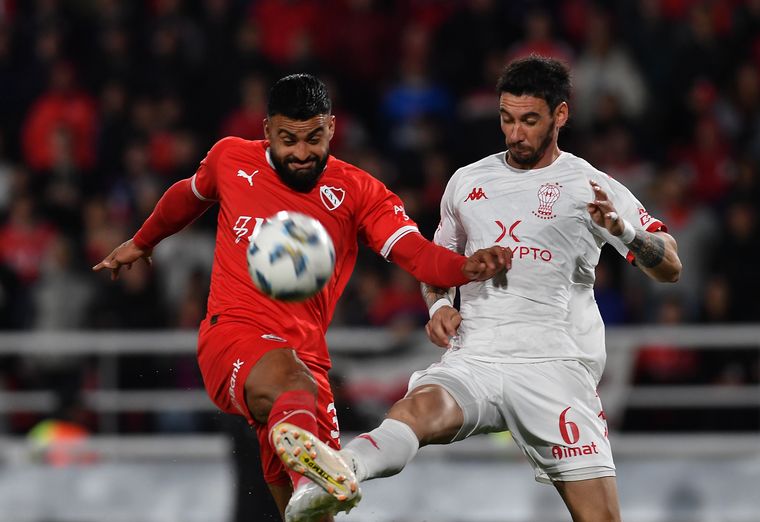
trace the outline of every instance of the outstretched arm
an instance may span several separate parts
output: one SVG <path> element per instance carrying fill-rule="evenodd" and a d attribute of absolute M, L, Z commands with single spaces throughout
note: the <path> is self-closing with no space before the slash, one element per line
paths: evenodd
<path fill-rule="evenodd" d="M 194 194 L 191 185 L 191 179 L 184 179 L 174 184 L 166 191 L 157 204 L 153 212 L 138 231 L 133 238 L 120 245 L 99 263 L 93 267 L 94 272 L 104 269 L 111 269 L 111 279 L 118 279 L 120 268 L 125 265 L 129 270 L 135 261 L 142 259 L 150 265 L 152 250 L 161 240 L 181 230 L 191 223 L 206 211 L 215 202 L 200 199 Z"/>
<path fill-rule="evenodd" d="M 400 238 L 394 246 L 390 254 L 391 260 L 420 281 L 439 287 L 447 287 L 458 286 L 474 281 L 484 281 L 509 268 L 511 264 L 511 250 L 499 246 L 495 246 L 477 251 L 467 258 L 429 241 L 418 233 L 409 233 Z"/>
<path fill-rule="evenodd" d="M 604 190 L 597 183 L 590 181 L 591 185 L 594 191 L 595 200 L 587 205 L 587 209 L 594 223 L 605 228 L 613 235 L 619 238 L 633 254 L 637 265 L 643 272 L 653 279 L 660 282 L 676 282 L 679 278 L 682 266 L 677 251 L 677 244 L 674 238 L 664 231 L 650 232 L 634 228 L 629 222 L 619 216 Z"/>

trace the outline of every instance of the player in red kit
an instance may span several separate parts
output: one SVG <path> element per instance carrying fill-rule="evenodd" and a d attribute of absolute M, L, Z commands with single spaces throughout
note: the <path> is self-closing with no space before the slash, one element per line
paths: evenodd
<path fill-rule="evenodd" d="M 220 206 L 207 316 L 200 325 L 198 360 L 208 394 L 222 411 L 245 416 L 256 429 L 260 444 L 265 478 L 282 514 L 293 490 L 305 477 L 285 467 L 278 456 L 278 446 L 291 443 L 288 425 L 308 434 L 303 461 L 286 463 L 295 469 L 310 466 L 309 478 L 329 474 L 334 483 L 320 485 L 340 500 L 361 498 L 352 472 L 331 448 L 339 449 L 339 430 L 327 373 L 331 365 L 325 337 L 337 301 L 346 286 L 357 258 L 358 238 L 420 280 L 438 287 L 457 286 L 472 280 L 484 280 L 509 267 L 511 252 L 500 247 L 483 248 L 466 258 L 423 239 L 399 198 L 369 174 L 328 154 L 335 127 L 329 96 L 323 83 L 312 75 L 298 74 L 280 79 L 271 89 L 264 129 L 266 141 L 249 141 L 230 136 L 214 144 L 194 175 L 169 187 L 136 235 L 116 249 L 92 269 L 110 269 L 115 279 L 120 269 L 142 258 L 150 263 L 152 249 L 164 238 L 181 230 L 217 201 Z M 284 210 L 296 210 L 320 220 L 335 243 L 336 263 L 333 277 L 317 295 L 299 304 L 269 299 L 255 288 L 248 275 L 245 252 L 250 237 L 266 218 Z"/>

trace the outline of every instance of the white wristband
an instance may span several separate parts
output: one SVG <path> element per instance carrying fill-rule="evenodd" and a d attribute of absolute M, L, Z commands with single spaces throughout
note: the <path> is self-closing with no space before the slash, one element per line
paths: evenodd
<path fill-rule="evenodd" d="M 624 228 L 622 233 L 618 236 L 621 241 L 626 245 L 630 244 L 634 240 L 636 236 L 636 230 L 630 222 L 623 218 L 619 218 L 623 221 L 622 222 Z"/>
<path fill-rule="evenodd" d="M 429 315 L 431 319 L 437 310 L 444 306 L 452 306 L 451 302 L 446 298 L 441 298 L 435 302 L 429 309 Z"/>

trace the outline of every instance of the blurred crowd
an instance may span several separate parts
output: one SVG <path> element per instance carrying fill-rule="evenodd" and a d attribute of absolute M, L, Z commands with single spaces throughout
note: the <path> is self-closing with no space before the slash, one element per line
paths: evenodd
<path fill-rule="evenodd" d="M 0 328 L 25 330 L 194 328 L 203 319 L 214 243 L 215 211 L 156 249 L 154 270 L 136 266 L 115 283 L 89 269 L 136 231 L 168 185 L 191 174 L 212 144 L 226 134 L 261 140 L 269 85 L 283 74 L 311 71 L 329 84 L 338 122 L 332 153 L 367 170 L 398 193 L 426 236 L 431 237 L 438 220 L 438 205 L 448 178 L 459 167 L 505 148 L 498 121 L 495 81 L 508 60 L 535 52 L 560 58 L 571 66 L 574 86 L 570 124 L 561 132 L 560 147 L 582 157 L 628 186 L 677 238 L 684 269 L 679 284 L 655 285 L 612 252 L 605 252 L 597 271 L 596 296 L 607 325 L 756 322 L 760 319 L 760 283 L 757 203 L 760 197 L 760 0 L 513 1 L 485 0 L 142 0 L 0 0 Z M 405 332 L 423 326 L 428 316 L 414 279 L 364 249 L 333 324 L 389 326 Z M 758 363 L 728 355 L 708 364 L 696 354 L 669 356 L 665 346 L 640 351 L 637 371 L 642 382 L 735 379 L 739 382 L 758 382 Z M 7 388 L 35 380 L 33 365 L 19 361 L 2 378 Z M 199 385 L 191 363 L 170 376 L 179 387 Z"/>

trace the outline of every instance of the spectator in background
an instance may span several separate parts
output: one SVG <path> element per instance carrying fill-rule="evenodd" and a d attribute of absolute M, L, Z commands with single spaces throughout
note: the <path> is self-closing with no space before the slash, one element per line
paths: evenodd
<path fill-rule="evenodd" d="M 428 313 L 427 308 L 420 294 L 418 281 L 404 271 L 395 268 L 390 270 L 390 278 L 382 287 L 368 310 L 368 318 L 371 325 L 389 327 L 399 337 L 403 337 L 425 325 L 428 319 Z"/>
<path fill-rule="evenodd" d="M 96 329 L 118 329 L 123 328 L 139 330 L 164 328 L 168 324 L 166 308 L 159 286 L 155 284 L 155 273 L 144 267 L 134 267 L 130 270 L 126 270 L 116 283 L 99 280 L 94 298 L 91 302 L 87 315 L 88 319 L 86 327 Z"/>
<path fill-rule="evenodd" d="M 605 325 L 611 326 L 625 323 L 627 318 L 626 311 L 626 301 L 616 282 L 619 278 L 615 278 L 615 267 L 619 265 L 610 259 L 610 253 L 603 250 L 595 270 L 594 295 L 596 301 L 601 315 Z"/>
<path fill-rule="evenodd" d="M 634 193 L 642 194 L 649 191 L 655 178 L 654 166 L 636 151 L 636 142 L 634 134 L 626 122 L 618 121 L 607 125 L 600 125 L 594 129 L 590 139 L 586 141 L 589 161 L 595 166 L 626 186 Z"/>
<path fill-rule="evenodd" d="M 34 328 L 38 330 L 70 330 L 81 329 L 86 323 L 86 311 L 92 296 L 93 285 L 91 280 L 83 276 L 81 269 L 73 264 L 73 259 L 78 258 L 75 254 L 73 245 L 64 237 L 55 237 L 42 261 L 40 277 L 32 289 L 35 313 Z"/>
<path fill-rule="evenodd" d="M 603 95 L 615 97 L 620 105 L 622 115 L 628 120 L 636 121 L 642 114 L 646 101 L 646 91 L 641 73 L 626 51 L 614 40 L 612 23 L 609 13 L 599 10 L 591 10 L 587 25 L 585 45 L 575 64 L 573 71 L 573 82 L 576 94 L 574 100 L 576 108 L 575 116 L 580 125 L 589 126 L 593 117 L 598 111 L 595 105 Z"/>
<path fill-rule="evenodd" d="M 0 228 L 0 262 L 11 268 L 24 286 L 28 287 L 37 281 L 40 275 L 40 268 L 58 234 L 54 226 L 41 218 L 37 212 L 35 202 L 30 196 L 21 194 L 11 202 L 8 218 Z"/>
<path fill-rule="evenodd" d="M 249 140 L 264 139 L 263 121 L 266 117 L 267 88 L 269 81 L 261 75 L 249 75 L 242 79 L 240 86 L 240 96 L 241 102 L 223 121 L 220 134 L 240 137 Z"/>
<path fill-rule="evenodd" d="M 651 193 L 652 204 L 649 209 L 652 215 L 656 215 L 668 224 L 668 231 L 678 237 L 679 255 L 690 261 L 683 266 L 679 281 L 674 285 L 680 294 L 679 309 L 684 321 L 693 321 L 698 317 L 700 299 L 704 291 L 704 284 L 710 271 L 707 253 L 713 251 L 719 239 L 719 230 L 717 221 L 711 209 L 702 205 L 690 195 L 686 175 L 681 169 L 672 167 L 663 169 L 656 174 Z M 667 297 L 673 289 L 651 284 L 647 281 L 643 283 L 648 295 L 647 310 L 656 310 L 657 304 Z M 627 285 L 641 287 L 643 282 L 630 280 Z"/>
<path fill-rule="evenodd" d="M 24 159 L 32 169 L 40 171 L 51 170 L 55 165 L 55 138 L 62 128 L 70 136 L 73 153 L 72 162 L 75 169 L 86 170 L 92 168 L 95 163 L 95 136 L 97 121 L 96 104 L 90 95 L 77 87 L 74 66 L 70 63 L 59 61 L 52 67 L 49 90 L 35 101 L 25 119 L 22 138 L 23 143 Z"/>
<path fill-rule="evenodd" d="M 261 0 L 252 4 L 249 16 L 251 21 L 256 24 L 260 32 L 261 51 L 267 58 L 280 67 L 292 66 L 298 59 L 304 45 L 308 45 L 314 38 L 321 20 L 321 6 L 314 2 L 306 0 Z"/>
<path fill-rule="evenodd" d="M 690 179 L 688 180 L 691 197 L 704 204 L 711 205 L 717 205 L 726 194 L 729 189 L 734 174 L 731 149 L 728 141 L 721 131 L 716 121 L 712 117 L 700 117 L 693 128 L 692 138 L 682 147 L 674 149 L 673 157 L 687 173 Z"/>
<path fill-rule="evenodd" d="M 459 12 L 445 20 L 438 31 L 434 34 L 435 42 L 433 49 L 433 66 L 436 73 L 445 84 L 456 95 L 461 97 L 487 86 L 488 105 L 492 109 L 492 95 L 499 68 L 503 65 L 503 51 L 508 45 L 510 36 L 519 32 L 518 18 L 507 16 L 504 3 L 497 0 L 466 0 Z M 490 70 L 486 73 L 483 63 L 491 62 L 495 54 L 497 63 L 495 72 Z M 482 157 L 475 152 L 474 157 Z M 493 111 L 488 111 L 490 118 Z M 473 59 L 474 55 L 481 59 Z"/>
<path fill-rule="evenodd" d="M 760 281 L 755 275 L 757 271 L 757 260 L 760 255 L 760 246 L 757 239 L 758 235 L 756 202 L 737 200 L 726 209 L 722 234 L 715 248 L 708 250 L 711 254 L 708 262 L 712 273 L 722 275 L 727 284 L 730 297 L 730 317 L 732 321 L 755 322 L 760 321 L 760 308 L 757 297 L 760 293 Z"/>
<path fill-rule="evenodd" d="M 340 82 L 347 87 L 343 90 L 345 101 L 336 105 L 350 107 L 354 110 L 363 110 L 362 118 L 375 118 L 371 108 L 366 105 L 367 97 L 377 98 L 381 93 L 383 80 L 395 63 L 394 59 L 397 55 L 397 43 L 395 38 L 387 38 L 396 28 L 399 18 L 395 17 L 391 3 L 380 0 L 339 0 L 331 3 L 323 17 L 331 22 L 321 27 L 326 46 L 321 55 L 330 68 L 340 76 Z M 336 91 L 331 85 L 331 93 Z"/>
<path fill-rule="evenodd" d="M 119 80 L 109 80 L 102 87 L 99 93 L 99 123 L 97 135 L 97 170 L 104 175 L 97 189 L 103 189 L 106 184 L 119 176 L 119 168 L 121 164 L 123 148 L 130 142 L 130 135 L 132 131 L 129 125 L 129 93 L 127 84 Z"/>
<path fill-rule="evenodd" d="M 760 65 L 747 62 L 739 66 L 734 75 L 734 79 L 728 94 L 718 102 L 717 117 L 721 126 L 736 145 L 736 150 L 741 154 L 750 156 L 756 161 L 760 161 Z"/>
<path fill-rule="evenodd" d="M 534 54 L 542 56 L 555 58 L 569 66 L 573 64 L 574 52 L 566 43 L 554 35 L 553 22 L 548 12 L 539 8 L 534 8 L 526 14 L 524 20 L 523 39 L 514 44 L 509 48 L 506 58 L 507 62 Z"/>
<path fill-rule="evenodd" d="M 640 384 L 683 384 L 693 382 L 699 371 L 699 357 L 697 352 L 672 346 L 652 344 L 640 347 L 636 355 L 635 370 L 635 383 Z M 685 311 L 681 299 L 677 293 L 669 293 L 660 303 L 656 311 L 656 324 L 673 326 L 683 324 L 685 317 Z"/>
<path fill-rule="evenodd" d="M 135 54 L 132 47 L 133 43 L 128 28 L 113 22 L 107 22 L 99 26 L 93 60 L 93 67 L 87 69 L 87 74 L 91 75 L 90 81 L 100 89 L 109 81 L 132 82 L 140 81 L 132 76 L 137 66 Z"/>
<path fill-rule="evenodd" d="M 431 76 L 429 67 L 430 35 L 423 27 L 411 25 L 403 29 L 397 79 L 387 88 L 381 104 L 381 111 L 387 120 L 388 130 L 388 139 L 392 147 L 398 151 L 419 149 L 438 142 L 442 124 L 448 121 L 453 111 L 452 99 L 446 88 L 436 83 Z"/>

